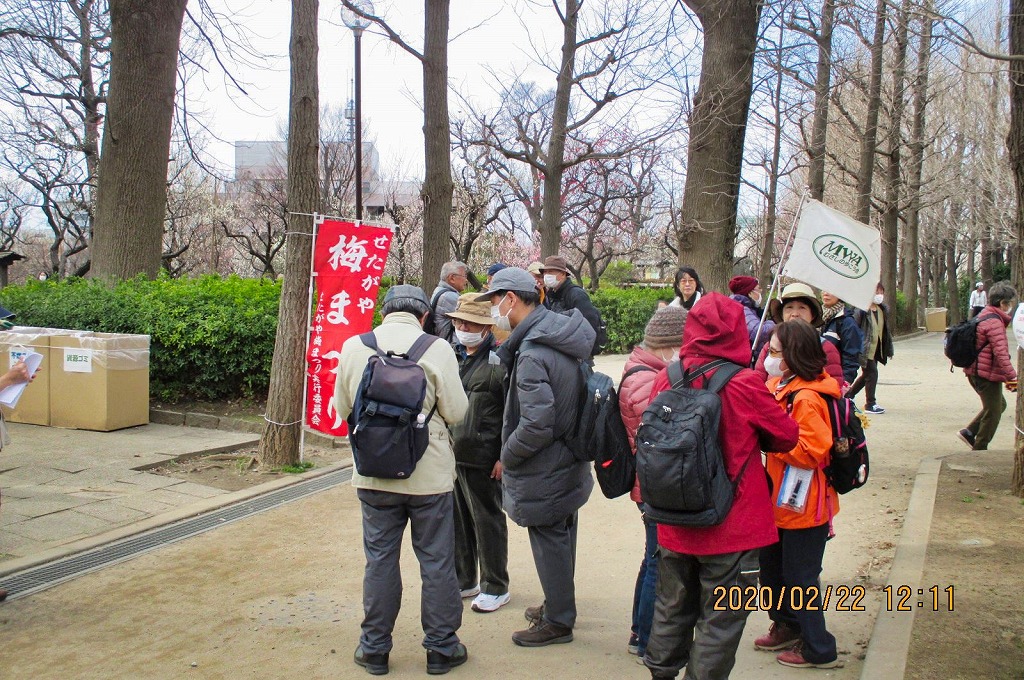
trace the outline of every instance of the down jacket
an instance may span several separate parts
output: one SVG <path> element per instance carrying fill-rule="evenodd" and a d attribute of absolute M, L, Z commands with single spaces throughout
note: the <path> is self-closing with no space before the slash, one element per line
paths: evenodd
<path fill-rule="evenodd" d="M 594 305 L 590 297 L 584 289 L 573 282 L 570 278 L 566 278 L 562 284 L 556 289 L 546 289 L 543 305 L 550 310 L 558 313 L 565 314 L 574 309 L 579 310 L 595 332 L 595 338 L 587 358 L 596 354 L 599 349 L 596 345 L 597 332 L 602 322 L 600 313 Z"/>
<path fill-rule="evenodd" d="M 776 525 L 783 529 L 800 529 L 817 527 L 830 522 L 839 510 L 838 495 L 827 482 L 823 469 L 829 464 L 833 438 L 827 404 L 820 394 L 837 398 L 841 395 L 835 379 L 823 373 L 816 381 L 807 381 L 795 375 L 786 385 L 781 385 L 781 378 L 773 377 L 767 384 L 784 412 L 788 409 L 789 396 L 794 394 L 791 415 L 799 427 L 799 438 L 795 447 L 788 451 L 767 454 L 766 467 L 772 482 L 772 496 Z M 813 471 L 805 507 L 801 513 L 780 506 L 778 497 L 787 465 Z"/>
<path fill-rule="evenodd" d="M 775 327 L 774 321 L 766 317 L 762 326 L 761 321 L 763 312 L 750 297 L 745 295 L 733 294 L 730 298 L 743 305 L 747 331 L 752 347 L 752 357 L 758 357 L 763 347 L 765 347 L 770 339 Z M 760 333 L 757 332 L 760 327 Z"/>
<path fill-rule="evenodd" d="M 1012 318 L 998 307 L 989 305 L 978 314 L 979 322 L 976 331 L 976 347 L 980 349 L 976 363 L 964 369 L 965 375 L 974 375 L 993 382 L 1004 382 L 1017 380 L 1017 376 L 1009 353 L 1006 329 Z"/>
<path fill-rule="evenodd" d="M 624 367 L 623 377 L 619 385 L 619 404 L 620 412 L 628 437 L 631 450 L 635 456 L 636 450 L 635 435 L 641 423 L 643 413 L 650 401 L 652 388 L 659 372 L 666 368 L 667 362 L 638 345 L 629 356 Z M 639 484 L 636 480 L 629 497 L 635 502 L 641 502 Z M 627 377 L 632 369 L 636 370 Z"/>
<path fill-rule="evenodd" d="M 472 355 L 466 354 L 460 345 L 456 350 L 460 356 L 459 371 L 463 387 L 468 397 L 468 409 L 463 420 L 451 427 L 454 454 L 457 465 L 491 470 L 499 459 L 505 394 L 504 389 L 505 370 L 494 351 L 494 336 L 491 332 Z"/>
<path fill-rule="evenodd" d="M 798 425 L 785 414 L 779 414 L 775 401 L 758 375 L 752 370 L 744 368 L 734 375 L 719 392 L 722 404 L 719 437 L 727 474 L 734 481 L 742 470 L 733 504 L 723 523 L 712 527 L 689 527 L 658 525 L 658 544 L 674 552 L 695 555 L 711 555 L 751 550 L 775 543 L 778 538 L 766 476 L 761 459 L 761 451 L 788 451 L 797 445 Z M 742 306 L 715 291 L 704 295 L 700 304 L 692 307 L 688 316 L 680 356 L 684 370 L 692 370 L 719 358 L 745 366 L 749 356 L 749 340 Z M 661 370 L 652 389 L 652 398 L 669 387 L 667 371 Z M 703 378 L 695 381 L 694 387 L 700 387 L 715 374 L 711 371 Z"/>
<path fill-rule="evenodd" d="M 503 507 L 510 518 L 520 526 L 546 526 L 563 520 L 584 505 L 590 496 L 594 483 L 590 462 L 577 460 L 563 441 L 578 420 L 578 393 L 581 377 L 578 365 L 589 358 L 596 333 L 578 309 L 564 316 L 537 305 L 516 327 L 497 352 L 509 375 L 509 385 L 503 421 L 501 459 L 503 470 Z"/>
<path fill-rule="evenodd" d="M 864 341 L 863 334 L 854 317 L 853 308 L 846 306 L 842 314 L 833 318 L 821 327 L 821 335 L 835 346 L 840 351 L 843 376 L 846 383 L 852 384 L 855 380 L 860 367 Z"/>

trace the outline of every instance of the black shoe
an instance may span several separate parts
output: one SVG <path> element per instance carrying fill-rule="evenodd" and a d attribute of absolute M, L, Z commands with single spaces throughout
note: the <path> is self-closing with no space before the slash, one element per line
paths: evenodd
<path fill-rule="evenodd" d="M 525 647 L 540 647 L 552 644 L 560 644 L 573 642 L 573 630 L 548 621 L 542 621 L 528 629 L 513 633 L 512 639 L 515 644 Z"/>
<path fill-rule="evenodd" d="M 964 428 L 959 431 L 958 434 L 959 438 L 967 444 L 971 449 L 975 449 L 975 434 L 968 429 Z"/>
<path fill-rule="evenodd" d="M 365 654 L 359 646 L 354 653 L 354 662 L 358 665 L 364 667 L 369 674 L 376 675 L 383 675 L 388 674 L 389 670 L 388 662 L 389 658 L 389 653 L 377 654 Z"/>
<path fill-rule="evenodd" d="M 464 644 L 458 643 L 455 651 L 451 656 L 447 656 L 439 652 L 432 650 L 427 650 L 427 673 L 433 675 L 446 674 L 453 668 L 463 664 L 468 660 L 468 652 Z"/>

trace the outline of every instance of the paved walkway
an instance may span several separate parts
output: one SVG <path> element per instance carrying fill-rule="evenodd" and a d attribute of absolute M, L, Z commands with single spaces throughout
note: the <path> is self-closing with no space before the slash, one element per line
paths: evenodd
<path fill-rule="evenodd" d="M 0 606 L 0 635 L 4 640 L 5 677 L 331 677 L 362 678 L 365 673 L 350 662 L 359 625 L 362 564 L 358 503 L 351 488 L 344 485 Z M 111 433 L 92 433 L 13 425 L 13 444 L 0 455 L 0 488 L 3 492 L 0 575 L 104 536 L 127 533 L 222 503 L 234 495 L 136 469 L 178 455 L 250 442 L 254 435 L 157 424 Z M 897 360 L 882 368 L 878 399 L 889 413 L 874 417 L 868 432 L 872 453 L 871 487 L 843 497 L 834 538 L 826 551 L 823 584 L 864 590 L 863 611 L 828 611 L 828 624 L 838 639 L 846 668 L 813 673 L 822 678 L 860 678 L 882 600 L 879 588 L 887 583 L 898 543 L 927 538 L 901 535 L 920 461 L 926 457 L 962 450 L 954 434 L 977 408 L 977 400 L 961 375 L 951 375 L 941 353 L 941 335 L 931 334 L 897 343 Z M 642 552 L 642 533 L 636 508 L 624 499 L 609 501 L 596 493 L 581 513 L 577 583 L 580 617 L 574 644 L 535 650 L 514 647 L 507 636 L 524 625 L 522 608 L 542 600 L 524 530 L 510 527 L 512 604 L 486 617 L 467 610 L 461 634 L 470 650 L 470 663 L 452 672 L 466 677 L 533 678 L 647 677 L 624 651 L 635 572 Z M 404 607 L 395 632 L 392 676 L 422 677 L 423 655 L 419 642 L 417 566 L 408 545 L 403 555 Z M 767 628 L 767 615 L 758 611 L 750 617 L 733 678 L 797 678 L 810 673 L 777 665 L 772 655 L 753 651 L 752 639 Z M 992 448 L 1011 449 L 1012 408 L 1008 410 Z M 617 377 L 625 357 L 600 357 L 598 369 Z M 920 533 L 921 519 L 915 509 L 913 524 Z M 896 621 L 910 627 L 912 617 Z"/>

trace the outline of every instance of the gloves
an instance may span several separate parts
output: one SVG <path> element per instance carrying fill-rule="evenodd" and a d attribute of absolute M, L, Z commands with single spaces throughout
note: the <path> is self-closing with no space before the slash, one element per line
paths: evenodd
<path fill-rule="evenodd" d="M 1005 387 L 1008 391 L 1012 393 L 1016 393 L 1018 385 L 1017 380 L 1013 380 L 1005 382 Z"/>

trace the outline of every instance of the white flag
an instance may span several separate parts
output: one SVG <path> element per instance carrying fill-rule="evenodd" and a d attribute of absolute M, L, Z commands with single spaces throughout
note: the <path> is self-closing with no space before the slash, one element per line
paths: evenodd
<path fill-rule="evenodd" d="M 783 275 L 809 284 L 834 295 L 850 305 L 865 310 L 871 305 L 880 277 L 881 241 L 879 231 L 809 198 L 803 206 L 789 257 L 783 271 Z"/>

